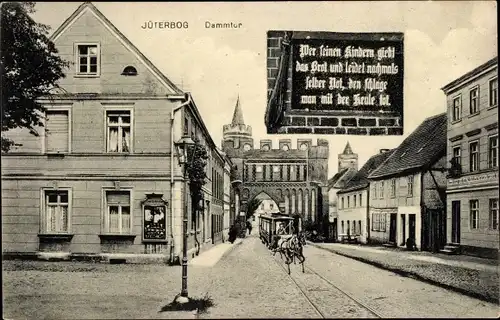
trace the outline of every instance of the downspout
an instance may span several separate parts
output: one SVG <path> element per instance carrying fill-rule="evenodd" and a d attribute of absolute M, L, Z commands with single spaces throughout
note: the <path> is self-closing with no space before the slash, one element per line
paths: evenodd
<path fill-rule="evenodd" d="M 171 149 L 170 161 L 171 159 L 170 168 L 170 178 L 171 176 L 170 182 L 171 186 L 170 187 L 170 204 L 171 209 L 170 220 L 170 262 L 173 263 L 174 261 L 174 252 L 175 248 L 174 239 L 173 232 L 174 234 L 174 214 L 172 208 L 174 201 L 174 152 L 175 148 L 174 139 L 174 113 L 179 110 L 183 107 L 189 105 L 191 102 L 191 94 L 185 94 L 186 101 L 176 107 L 172 108 L 171 115 L 171 130 L 170 134 L 171 142 Z"/>
<path fill-rule="evenodd" d="M 366 240 L 367 244 L 370 243 L 370 232 L 371 228 L 370 209 L 370 183 L 368 183 L 366 197 L 366 225 L 365 227 L 367 231 L 367 236 Z"/>
<path fill-rule="evenodd" d="M 424 177 L 425 170 L 422 170 L 420 176 L 420 187 L 419 185 L 420 191 L 420 206 L 421 214 L 420 212 L 421 220 L 421 229 L 420 234 L 421 232 L 420 247 L 420 251 L 424 251 L 423 250 L 422 244 L 427 232 L 424 232 L 424 216 L 425 210 L 424 191 L 423 187 Z M 428 246 L 427 240 L 426 238 L 425 245 L 426 243 L 426 249 Z M 426 214 L 425 219 L 427 219 L 428 218 Z"/>

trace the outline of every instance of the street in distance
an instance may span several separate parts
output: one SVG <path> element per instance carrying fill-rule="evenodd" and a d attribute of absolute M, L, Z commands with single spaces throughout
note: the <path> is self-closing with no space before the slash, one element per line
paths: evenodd
<path fill-rule="evenodd" d="M 206 21 L 205 24 L 205 28 L 210 29 L 237 29 L 241 28 L 243 24 L 240 22 L 231 22 L 219 23 L 215 23 L 211 21 Z"/>

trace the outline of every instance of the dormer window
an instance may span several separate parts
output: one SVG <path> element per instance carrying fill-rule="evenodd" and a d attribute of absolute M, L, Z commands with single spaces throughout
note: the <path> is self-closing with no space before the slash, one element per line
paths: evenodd
<path fill-rule="evenodd" d="M 128 67 L 125 67 L 121 74 L 121 75 L 128 76 L 135 76 L 137 75 L 137 71 L 135 67 L 131 66 L 126 66 Z"/>
<path fill-rule="evenodd" d="M 100 71 L 99 65 L 100 63 L 100 52 L 98 44 L 80 43 L 76 45 L 77 58 L 76 56 L 77 71 L 77 75 L 90 76 L 98 76 Z"/>

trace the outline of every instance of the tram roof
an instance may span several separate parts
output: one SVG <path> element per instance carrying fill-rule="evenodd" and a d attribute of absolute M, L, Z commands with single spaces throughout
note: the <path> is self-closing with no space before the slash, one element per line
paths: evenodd
<path fill-rule="evenodd" d="M 262 218 L 278 220 L 294 220 L 294 218 L 284 214 L 278 213 L 273 213 L 271 214 L 261 214 L 260 217 Z"/>

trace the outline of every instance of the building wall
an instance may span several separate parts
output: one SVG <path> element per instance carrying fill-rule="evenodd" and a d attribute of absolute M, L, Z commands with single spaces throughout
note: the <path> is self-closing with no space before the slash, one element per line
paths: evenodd
<path fill-rule="evenodd" d="M 368 238 L 367 219 L 367 204 L 368 206 L 367 191 L 364 189 L 338 194 L 339 201 L 338 214 L 338 225 L 337 223 L 339 239 L 341 235 L 347 234 L 347 221 L 350 221 L 350 226 L 349 235 L 359 235 L 361 243 L 366 243 Z M 355 229 L 354 234 L 352 227 L 353 221 L 355 221 Z M 354 200 L 354 196 L 356 196 L 356 200 Z M 342 226 L 344 226 L 344 230 L 342 230 Z"/>
<path fill-rule="evenodd" d="M 499 247 L 499 234 L 498 225 L 495 229 L 490 221 L 492 214 L 490 207 L 490 200 L 496 199 L 498 202 L 498 161 L 491 161 L 490 154 L 490 139 L 496 137 L 498 147 L 498 103 L 490 106 L 490 94 L 489 89 L 490 81 L 497 81 L 498 69 L 496 65 L 488 68 L 482 73 L 473 78 L 460 83 L 454 88 L 446 92 L 447 106 L 449 114 L 447 160 L 451 161 L 454 156 L 454 149 L 460 150 L 460 172 L 451 173 L 447 180 L 447 233 L 448 241 L 452 242 L 452 203 L 460 200 L 460 243 L 464 252 L 474 255 L 497 257 Z M 479 146 L 479 164 L 475 171 L 471 171 L 471 165 L 470 143 L 477 141 Z M 479 200 L 479 207 L 478 228 L 472 228 L 470 200 Z M 470 107 L 470 92 L 475 88 L 479 89 L 477 113 L 471 114 Z M 452 116 L 454 111 L 453 104 L 456 97 L 461 103 L 460 118 L 454 120 Z M 498 151 L 495 152 L 498 160 Z M 496 214 L 498 222 L 498 209 Z"/>
<path fill-rule="evenodd" d="M 163 95 L 169 93 L 165 86 L 163 86 L 159 80 L 146 65 L 139 61 L 139 57 L 128 49 L 121 40 L 116 37 L 100 20 L 95 14 L 88 10 L 78 19 L 63 33 L 54 41 L 61 57 L 69 61 L 75 61 L 76 54 L 75 43 L 99 43 L 101 56 L 100 61 L 101 71 L 99 77 L 80 77 L 76 75 L 76 64 L 70 67 L 66 74 L 66 78 L 60 80 L 60 85 L 67 91 L 73 93 L 96 93 L 119 94 L 144 93 Z M 121 73 L 126 66 L 134 66 L 137 70 L 137 76 L 122 76 Z"/>
<path fill-rule="evenodd" d="M 477 248 L 465 248 L 471 253 L 481 254 L 480 248 L 493 249 L 498 250 L 500 234 L 498 229 L 493 229 L 490 224 L 489 209 L 489 203 L 490 199 L 498 199 L 498 189 L 492 189 L 486 190 L 475 190 L 466 192 L 452 193 L 448 194 L 447 222 L 448 238 L 451 242 L 451 227 L 452 207 L 451 203 L 454 201 L 460 201 L 460 222 L 461 226 L 460 237 L 460 244 L 464 246 Z M 479 211 L 478 228 L 475 229 L 471 227 L 470 200 L 479 200 Z"/>
<path fill-rule="evenodd" d="M 417 248 L 421 249 L 421 215 L 420 202 L 422 190 L 421 181 L 421 173 L 412 174 L 383 180 L 374 181 L 370 181 L 370 218 L 371 222 L 370 231 L 370 240 L 374 242 L 388 243 L 390 234 L 390 214 L 396 214 L 396 244 L 400 246 L 404 245 L 405 238 L 409 236 L 409 214 L 415 214 L 415 237 Z M 413 178 L 413 192 L 409 196 L 409 186 L 408 181 Z M 403 232 L 402 214 L 405 215 L 405 225 L 404 223 L 405 232 Z M 395 193 L 392 192 L 392 180 L 395 184 Z M 375 221 L 386 221 L 380 224 Z"/>

